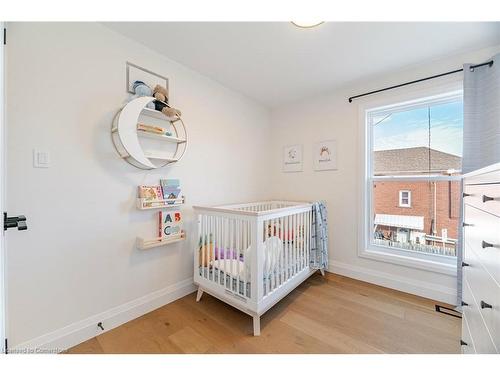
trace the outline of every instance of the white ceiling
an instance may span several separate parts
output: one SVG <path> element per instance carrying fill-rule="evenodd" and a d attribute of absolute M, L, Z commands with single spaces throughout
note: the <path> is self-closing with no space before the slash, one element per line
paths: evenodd
<path fill-rule="evenodd" d="M 361 22 L 343 23 L 330 22 L 313 29 L 300 29 L 287 22 L 262 23 L 258 22 L 139 22 L 105 23 L 106 26 L 147 46 L 174 60 L 258 101 L 269 107 L 274 107 L 284 103 L 330 90 L 355 80 L 458 53 L 500 44 L 500 23 L 365 23 Z"/>

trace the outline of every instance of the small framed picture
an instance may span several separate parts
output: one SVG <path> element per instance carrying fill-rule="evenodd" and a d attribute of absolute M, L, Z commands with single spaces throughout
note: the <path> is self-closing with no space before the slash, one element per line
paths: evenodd
<path fill-rule="evenodd" d="M 285 146 L 283 150 L 283 172 L 298 172 L 302 171 L 302 145 L 293 145 L 289 146 Z"/>
<path fill-rule="evenodd" d="M 313 161 L 315 171 L 333 170 L 337 170 L 337 149 L 335 140 L 328 140 L 315 143 L 313 150 Z"/>
<path fill-rule="evenodd" d="M 168 90 L 168 78 L 153 72 L 147 69 L 127 61 L 126 64 L 126 70 L 127 92 L 133 94 L 134 94 L 134 90 L 133 85 L 136 80 L 142 81 L 152 89 L 158 84 L 164 87 Z"/>

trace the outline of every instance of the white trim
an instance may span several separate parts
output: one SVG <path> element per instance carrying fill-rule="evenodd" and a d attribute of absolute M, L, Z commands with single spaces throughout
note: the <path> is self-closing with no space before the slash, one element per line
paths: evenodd
<path fill-rule="evenodd" d="M 417 253 L 413 251 L 403 249 L 399 249 L 391 247 L 377 246 L 372 245 L 371 247 L 358 253 L 359 257 L 380 261 L 432 272 L 442 274 L 453 276 L 457 276 L 456 262 L 456 258 L 441 255 L 422 253 Z"/>
<path fill-rule="evenodd" d="M 367 211 L 367 207 L 371 207 L 372 182 L 378 180 L 420 180 L 418 176 L 404 176 L 398 177 L 373 176 L 373 158 L 368 158 L 367 152 L 372 142 L 371 131 L 367 133 L 367 113 L 376 110 L 394 108 L 394 103 L 404 104 L 408 108 L 415 107 L 424 97 L 427 101 L 436 99 L 446 102 L 448 98 L 461 96 L 462 78 L 432 88 L 400 90 L 396 93 L 387 94 L 373 100 L 365 100 L 358 105 L 358 130 L 359 134 L 358 153 L 361 157 L 358 161 L 359 178 L 358 191 L 359 201 L 357 226 L 358 224 L 357 252 L 359 257 L 405 266 L 448 275 L 456 275 L 456 263 L 453 258 L 429 254 L 422 254 L 405 250 L 371 245 L 369 232 L 373 225 L 373 219 L 371 211 Z M 423 176 L 428 180 L 460 180 L 461 176 Z"/>
<path fill-rule="evenodd" d="M 180 282 L 149 294 L 124 304 L 74 323 L 15 346 L 9 349 L 9 352 L 30 353 L 37 352 L 59 352 L 63 351 L 102 333 L 97 326 L 97 322 L 102 322 L 106 332 L 136 318 L 196 291 L 192 278 Z"/>
<path fill-rule="evenodd" d="M 0 47 L 0 214 L 4 212 L 5 204 L 5 187 L 6 169 L 5 156 L 6 152 L 5 131 L 6 118 L 5 113 L 5 101 L 6 97 L 5 92 L 5 51 L 5 47 L 2 40 L 0 42 L 1 46 Z M 6 257 L 5 232 L 2 231 L 0 239 L 0 354 L 5 353 L 5 340 L 7 336 L 7 310 L 6 305 L 7 301 L 6 294 Z M 3 36 L 3 28 L 6 26 L 4 22 L 0 22 L 0 28 Z M 3 217 L 0 221 L 3 223 Z"/>
<path fill-rule="evenodd" d="M 399 207 L 407 208 L 411 208 L 411 191 L 409 190 L 400 190 L 399 193 Z M 407 195 L 407 197 L 408 203 L 403 203 L 403 194 L 406 193 Z"/>
<path fill-rule="evenodd" d="M 328 271 L 333 273 L 385 287 L 446 303 L 455 304 L 456 300 L 456 289 L 447 287 L 437 284 L 433 284 L 420 280 L 412 279 L 366 268 L 331 260 L 330 259 Z"/>
<path fill-rule="evenodd" d="M 480 169 L 475 170 L 465 174 L 461 177 L 465 178 L 468 178 L 478 176 L 484 174 L 493 172 L 500 171 L 500 162 L 482 168 Z"/>
<path fill-rule="evenodd" d="M 418 176 L 412 175 L 395 175 L 391 176 L 372 176 L 371 178 L 373 182 L 380 181 L 430 181 L 428 180 L 437 181 L 462 181 L 463 176 L 457 175 L 445 176 L 447 175 L 416 175 Z"/>

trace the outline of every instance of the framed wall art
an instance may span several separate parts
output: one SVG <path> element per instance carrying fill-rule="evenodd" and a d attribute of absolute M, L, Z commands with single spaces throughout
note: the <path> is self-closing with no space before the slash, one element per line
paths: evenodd
<path fill-rule="evenodd" d="M 302 156 L 302 145 L 292 145 L 283 147 L 283 172 L 298 172 L 302 171 L 302 163 L 303 165 Z"/>
<path fill-rule="evenodd" d="M 314 170 L 318 171 L 331 170 L 337 170 L 337 146 L 335 140 L 328 140 L 326 141 L 321 141 L 314 144 L 313 149 L 313 160 Z"/>

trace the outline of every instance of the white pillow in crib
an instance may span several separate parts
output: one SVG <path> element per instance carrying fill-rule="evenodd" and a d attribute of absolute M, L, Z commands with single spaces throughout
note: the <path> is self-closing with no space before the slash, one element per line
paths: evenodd
<path fill-rule="evenodd" d="M 209 263 L 213 266 L 217 268 L 229 275 L 236 278 L 239 276 L 240 280 L 244 280 L 248 279 L 250 282 L 251 258 L 251 245 L 244 251 L 244 261 L 232 259 L 230 260 L 216 260 Z M 283 249 L 283 242 L 278 236 L 271 236 L 264 241 L 263 257 L 261 258 L 261 262 L 265 276 L 268 275 L 277 268 Z"/>
<path fill-rule="evenodd" d="M 279 263 L 280 258 L 283 250 L 283 243 L 281 239 L 276 236 L 270 236 L 264 243 L 264 261 L 265 259 L 264 266 L 264 273 L 268 275 L 276 269 Z"/>
<path fill-rule="evenodd" d="M 225 260 L 217 260 L 209 262 L 211 266 L 219 270 L 232 277 L 237 278 L 239 277 L 242 281 L 246 281 L 246 275 L 250 276 L 248 267 L 246 267 L 244 262 L 240 260 L 233 259 L 229 259 Z"/>
<path fill-rule="evenodd" d="M 265 276 L 266 275 L 270 274 L 277 266 L 283 250 L 283 242 L 279 237 L 275 236 L 271 236 L 264 241 L 263 257 L 261 258 L 261 262 Z M 245 260 L 245 268 L 248 275 L 250 275 L 251 259 L 251 246 L 245 250 L 244 258 Z"/>

